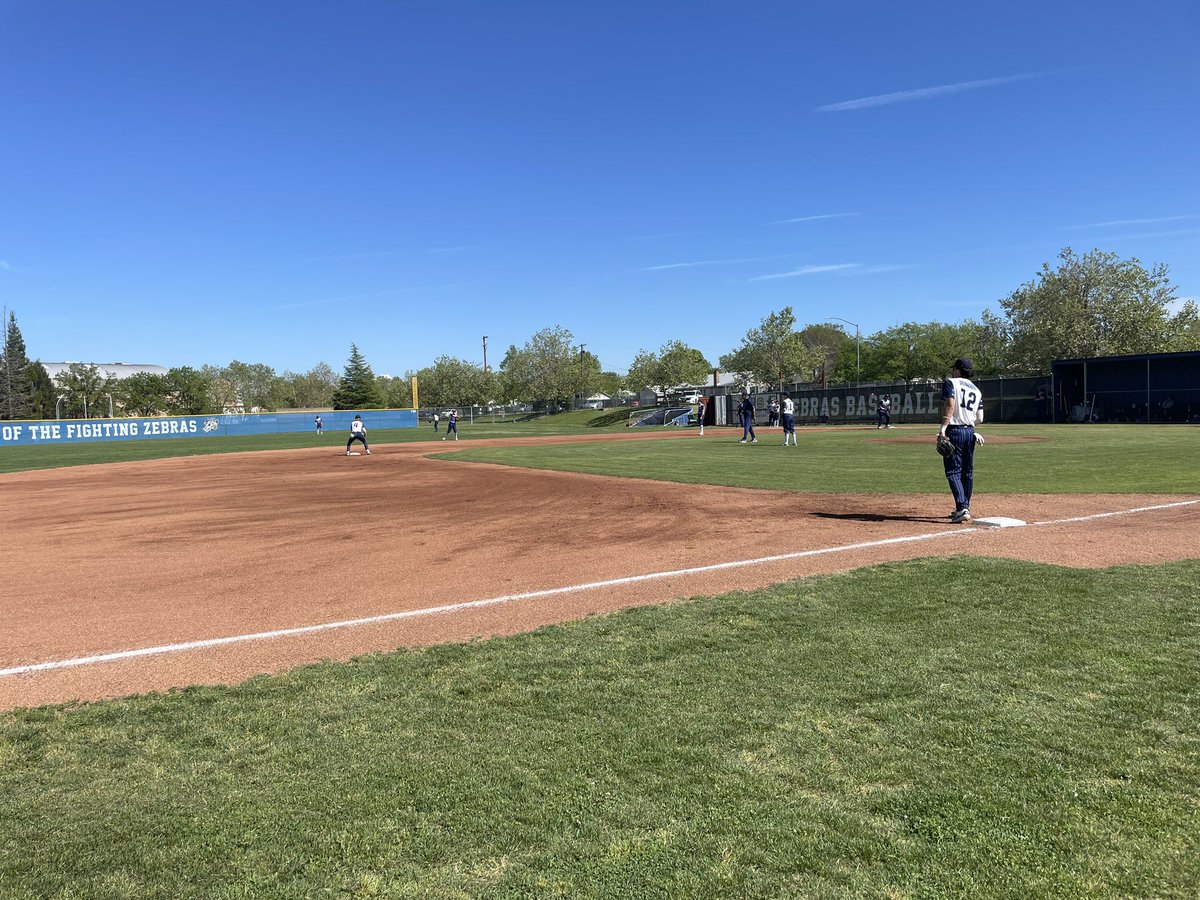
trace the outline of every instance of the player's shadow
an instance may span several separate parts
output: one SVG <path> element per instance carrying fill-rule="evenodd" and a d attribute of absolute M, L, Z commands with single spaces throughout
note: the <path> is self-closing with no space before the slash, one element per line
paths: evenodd
<path fill-rule="evenodd" d="M 821 518 L 865 522 L 876 522 L 897 521 L 942 524 L 946 523 L 945 517 L 899 515 L 890 515 L 871 513 L 836 513 L 814 512 L 809 515 Z"/>

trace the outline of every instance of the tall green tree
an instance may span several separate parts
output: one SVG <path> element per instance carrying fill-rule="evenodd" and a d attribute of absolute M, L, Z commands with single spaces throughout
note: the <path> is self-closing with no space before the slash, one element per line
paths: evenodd
<path fill-rule="evenodd" d="M 578 348 L 575 344 L 573 334 L 559 325 L 536 332 L 522 348 L 511 345 L 501 365 L 500 383 L 506 400 L 551 404 L 569 404 L 571 397 L 580 391 L 581 379 L 579 371 Z"/>
<path fill-rule="evenodd" d="M 176 367 L 169 370 L 164 377 L 167 390 L 165 407 L 168 413 L 176 415 L 197 415 L 205 413 L 223 411 L 224 407 L 218 404 L 210 393 L 211 380 L 202 373 L 190 367 Z"/>
<path fill-rule="evenodd" d="M 711 373 L 713 367 L 700 351 L 678 340 L 671 340 L 661 346 L 657 353 L 645 350 L 639 350 L 630 366 L 627 381 L 636 391 L 650 386 L 666 397 L 675 386 L 702 384 Z"/>
<path fill-rule="evenodd" d="M 143 372 L 139 372 L 122 379 L 114 384 L 114 391 L 120 405 L 126 414 L 136 416 L 154 416 L 166 411 L 168 407 L 169 384 L 166 376 Z"/>
<path fill-rule="evenodd" d="M 448 356 L 441 356 L 436 359 L 433 365 L 419 371 L 417 376 L 419 395 L 422 404 L 427 407 L 464 407 L 487 402 L 489 379 L 485 379 L 482 367 L 468 361 Z"/>
<path fill-rule="evenodd" d="M 1172 348 L 1178 335 L 1187 332 L 1189 318 L 1196 318 L 1195 303 L 1187 302 L 1179 313 L 1171 315 L 1177 289 L 1170 281 L 1168 267 L 1158 263 L 1147 269 L 1135 258 L 1125 259 L 1097 249 L 1079 257 L 1070 246 L 1059 253 L 1057 267 L 1045 262 L 1037 276 L 1000 301 L 1004 317 L 985 316 L 984 324 L 1001 334 L 1007 347 L 1005 369 L 1011 373 L 1048 373 L 1053 359 L 1162 352 Z"/>
<path fill-rule="evenodd" d="M 31 411 L 31 417 L 37 419 L 49 419 L 54 418 L 56 411 L 57 396 L 53 381 L 42 363 L 38 361 L 32 361 L 29 367 L 30 382 L 33 387 L 33 407 Z"/>
<path fill-rule="evenodd" d="M 0 358 L 0 419 L 25 419 L 33 416 L 35 403 L 35 388 L 32 377 L 31 364 L 26 353 L 26 346 L 16 320 L 14 312 L 10 312 L 6 326 L 5 340 Z"/>
<path fill-rule="evenodd" d="M 332 400 L 333 408 L 339 410 L 374 409 L 382 407 L 383 401 L 373 372 L 356 345 L 352 343 L 350 356 Z"/>
<path fill-rule="evenodd" d="M 840 326 L 828 323 L 807 326 L 799 332 L 802 341 L 814 353 L 813 360 L 816 366 L 813 378 L 814 383 L 827 387 L 831 381 L 842 380 L 848 381 L 857 377 L 857 359 L 851 357 L 849 366 L 838 365 L 848 351 L 852 354 L 856 349 L 856 341 L 849 337 Z"/>
<path fill-rule="evenodd" d="M 995 374 L 995 365 L 986 346 L 985 329 L 977 322 L 967 321 L 959 324 L 908 322 L 871 335 L 863 344 L 863 380 L 874 382 L 937 380 L 945 376 L 953 359 L 965 355 L 975 361 L 975 374 L 983 376 Z"/>
<path fill-rule="evenodd" d="M 304 374 L 285 371 L 279 380 L 282 405 L 292 408 L 305 409 L 326 409 L 332 406 L 334 392 L 337 388 L 340 378 L 330 365 L 324 362 L 320 362 Z"/>
<path fill-rule="evenodd" d="M 823 353 L 806 343 L 800 333 L 795 330 L 796 319 L 791 307 L 786 307 L 777 313 L 773 312 L 764 317 L 758 327 L 748 331 L 740 347 L 731 353 L 721 357 L 721 365 L 724 370 L 751 376 L 755 381 L 780 387 L 795 378 L 807 382 L 812 381 L 823 359 Z"/>
<path fill-rule="evenodd" d="M 64 413 L 67 418 L 99 418 L 108 417 L 110 402 L 115 390 L 115 380 L 104 373 L 98 366 L 72 362 L 66 369 L 59 373 L 55 382 L 64 399 Z"/>

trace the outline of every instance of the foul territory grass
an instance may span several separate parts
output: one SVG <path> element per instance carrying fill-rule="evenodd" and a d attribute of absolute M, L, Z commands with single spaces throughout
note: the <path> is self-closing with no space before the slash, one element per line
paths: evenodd
<path fill-rule="evenodd" d="M 113 702 L 0 714 L 0 894 L 17 897 L 696 897 L 1193 897 L 1200 880 L 1200 735 L 1196 661 L 1200 652 L 1200 562 L 1082 572 L 1009 561 L 960 558 L 915 561 L 588 620 L 519 636 L 313 666 L 231 688 L 198 688 Z"/>

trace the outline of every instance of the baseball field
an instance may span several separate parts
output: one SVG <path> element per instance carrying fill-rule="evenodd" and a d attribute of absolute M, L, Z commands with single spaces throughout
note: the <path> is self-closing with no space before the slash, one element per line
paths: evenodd
<path fill-rule="evenodd" d="M 782 448 L 779 429 L 760 429 L 758 445 L 738 445 L 734 430 L 626 429 L 589 413 L 530 423 L 464 423 L 456 446 L 429 430 L 371 433 L 372 456 L 344 456 L 344 435 L 16 448 L 0 452 L 0 514 L 5 524 L 0 672 L 0 897 L 1194 897 L 1200 880 L 1200 454 L 1194 427 L 994 426 L 976 457 L 975 516 L 1020 520 L 1014 528 L 948 524 L 952 504 L 928 427 L 801 428 L 799 448 Z"/>

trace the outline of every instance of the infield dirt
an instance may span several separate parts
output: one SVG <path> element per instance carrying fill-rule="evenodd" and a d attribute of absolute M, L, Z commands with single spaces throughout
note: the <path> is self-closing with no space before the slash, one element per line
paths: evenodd
<path fill-rule="evenodd" d="M 1024 528 L 988 529 L 949 525 L 949 495 L 802 494 L 593 476 L 428 459 L 447 449 L 439 442 L 376 446 L 371 456 L 345 458 L 343 447 L 197 457 L 0 475 L 0 516 L 5 523 L 2 670 L 128 650 L 260 633 L 621 579 L 636 580 L 437 614 L 116 661 L 0 676 L 0 709 L 239 680 L 323 659 L 344 659 L 367 652 L 513 633 L 620 608 L 762 586 L 797 577 L 920 556 L 968 553 L 1085 567 L 1158 562 L 1194 556 L 1200 503 L 1129 514 L 1132 509 L 1195 500 L 1169 495 L 990 495 L 982 498 L 976 514 L 1012 516 L 1032 523 Z M 736 567 L 648 578 L 658 573 L 805 552 L 812 554 Z M 622 434 L 532 440 L 536 443 L 632 439 Z M 1069 523 L 1062 520 L 1105 513 L 1118 514 Z M 471 441 L 470 448 L 519 443 Z"/>

